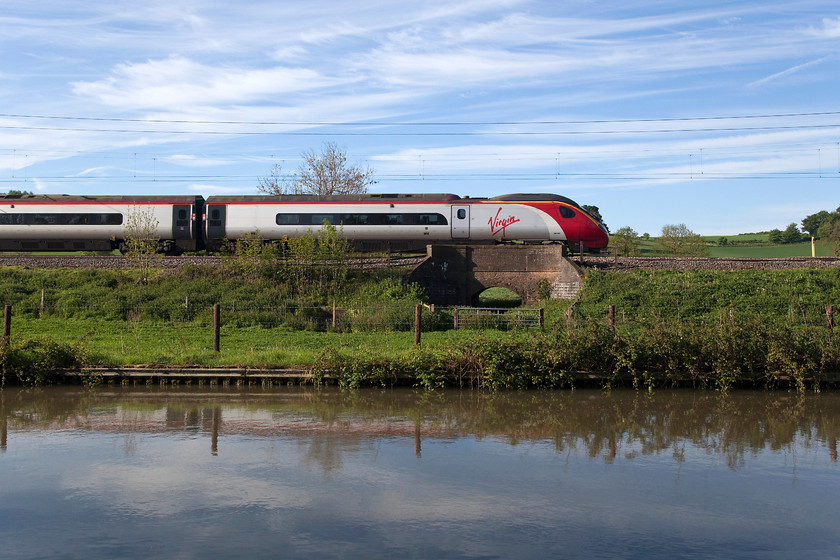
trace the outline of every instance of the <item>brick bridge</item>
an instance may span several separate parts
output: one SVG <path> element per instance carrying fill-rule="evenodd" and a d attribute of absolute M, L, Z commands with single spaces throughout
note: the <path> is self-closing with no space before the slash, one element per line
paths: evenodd
<path fill-rule="evenodd" d="M 431 303 L 439 305 L 474 305 L 480 293 L 489 287 L 504 287 L 518 294 L 525 303 L 535 303 L 541 294 L 548 294 L 551 298 L 572 299 L 576 297 L 582 282 L 581 270 L 563 255 L 564 247 L 559 245 L 427 245 L 427 258 L 408 274 L 409 282 L 416 282 L 426 291 Z"/>

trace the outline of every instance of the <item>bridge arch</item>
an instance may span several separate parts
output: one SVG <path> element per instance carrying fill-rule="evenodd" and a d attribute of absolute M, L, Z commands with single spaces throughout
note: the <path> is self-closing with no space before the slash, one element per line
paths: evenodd
<path fill-rule="evenodd" d="M 582 283 L 581 270 L 563 255 L 563 247 L 559 245 L 485 245 L 470 246 L 442 245 L 429 245 L 427 249 L 427 258 L 408 275 L 409 281 L 416 282 L 424 288 L 431 302 L 441 305 L 474 305 L 478 294 L 490 287 L 497 286 L 507 288 L 519 295 L 525 304 L 536 303 L 546 292 L 550 298 L 574 299 Z"/>

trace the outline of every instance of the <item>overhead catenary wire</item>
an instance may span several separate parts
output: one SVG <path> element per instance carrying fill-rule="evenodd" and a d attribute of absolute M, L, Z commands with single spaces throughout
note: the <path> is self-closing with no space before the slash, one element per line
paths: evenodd
<path fill-rule="evenodd" d="M 188 125 L 201 126 L 209 125 L 218 126 L 333 128 L 368 128 L 372 130 L 345 131 L 341 130 L 229 130 L 142 128 L 102 128 L 32 125 L 0 122 L 0 129 L 13 130 L 33 130 L 129 134 L 218 135 L 253 136 L 272 135 L 317 136 L 529 136 L 576 135 L 658 134 L 671 133 L 827 129 L 840 127 L 840 123 L 796 124 L 771 124 L 747 126 L 682 127 L 625 129 L 618 125 L 653 123 L 704 123 L 712 121 L 734 121 L 772 119 L 840 117 L 840 111 L 756 114 L 622 119 L 601 119 L 462 121 L 267 121 L 137 118 L 82 116 L 36 115 L 13 113 L 0 113 L 0 119 L 47 120 L 91 122 Z M 462 130 L 466 127 L 507 127 L 588 126 L 617 125 L 611 129 L 507 130 Z M 402 127 L 454 127 L 460 130 L 410 131 L 381 130 Z"/>

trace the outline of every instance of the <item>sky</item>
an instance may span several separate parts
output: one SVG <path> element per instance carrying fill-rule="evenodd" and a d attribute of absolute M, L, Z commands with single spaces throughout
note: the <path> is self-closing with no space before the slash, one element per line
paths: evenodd
<path fill-rule="evenodd" d="M 189 0 L 39 2 L 0 0 L 0 191 L 15 189 L 47 194 L 257 194 L 257 184 L 276 166 L 291 175 L 301 163 L 301 154 L 333 142 L 344 148 L 351 163 L 372 168 L 376 182 L 369 191 L 387 193 L 445 192 L 478 198 L 513 193 L 556 193 L 599 208 L 611 231 L 625 226 L 656 236 L 664 224 L 683 224 L 702 235 L 721 235 L 782 229 L 812 213 L 840 206 L 840 4 L 826 1 L 760 1 L 687 3 L 632 0 L 626 2 L 495 0 L 427 0 L 418 4 L 385 0 L 288 2 Z"/>

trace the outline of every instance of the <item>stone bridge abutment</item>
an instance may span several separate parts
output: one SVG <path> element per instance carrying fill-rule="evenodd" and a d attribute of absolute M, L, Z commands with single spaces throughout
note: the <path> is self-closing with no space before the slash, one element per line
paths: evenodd
<path fill-rule="evenodd" d="M 504 287 L 518 294 L 525 303 L 534 303 L 547 294 L 550 298 L 575 299 L 582 284 L 581 270 L 564 255 L 564 246 L 558 245 L 428 245 L 427 258 L 408 275 L 408 280 L 419 284 L 426 291 L 431 303 L 439 305 L 475 305 L 479 293 L 490 287 Z"/>

